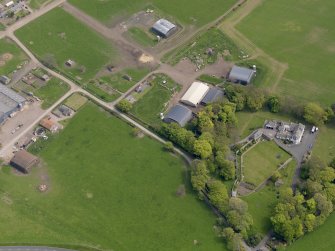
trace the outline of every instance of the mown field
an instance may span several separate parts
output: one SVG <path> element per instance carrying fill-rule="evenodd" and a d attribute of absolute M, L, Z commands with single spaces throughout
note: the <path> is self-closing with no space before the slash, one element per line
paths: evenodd
<path fill-rule="evenodd" d="M 276 188 L 273 183 L 269 184 L 261 190 L 256 193 L 243 197 L 243 198 L 248 204 L 250 214 L 253 216 L 254 226 L 257 231 L 263 235 L 266 235 L 271 229 L 271 225 L 270 218 L 273 213 L 273 209 L 278 202 L 277 195 L 278 191 L 284 187 L 290 187 L 292 182 L 293 177 L 296 166 L 296 161 L 291 161 L 285 168 L 280 171 L 282 178 L 281 178 L 284 184 L 279 188 Z"/>
<path fill-rule="evenodd" d="M 60 134 L 34 145 L 30 150 L 43 158 L 43 167 L 36 168 L 28 177 L 14 174 L 7 168 L 1 169 L 0 182 L 1 204 L 0 211 L 1 229 L 0 243 L 26 243 L 51 244 L 55 245 L 64 244 L 91 246 L 104 250 L 132 251 L 183 250 L 199 250 L 208 251 L 225 250 L 223 243 L 215 237 L 212 226 L 215 220 L 213 213 L 193 194 L 187 180 L 184 163 L 177 157 L 165 152 L 162 145 L 147 137 L 139 138 L 132 136 L 132 128 L 125 123 L 90 103 L 83 107 Z M 186 184 L 186 196 L 177 198 L 176 191 L 181 184 Z M 37 191 L 37 186 L 42 183 L 49 184 L 49 191 L 43 194 Z M 193 244 L 195 240 L 199 241 L 197 245 Z"/>
<path fill-rule="evenodd" d="M 4 38 L 0 40 L 0 75 L 8 75 L 18 68 L 16 67 L 24 62 L 22 61 L 28 60 L 27 56 L 26 55 L 12 40 L 5 38 Z"/>
<path fill-rule="evenodd" d="M 275 0 L 273 1 L 265 1 L 237 25 L 237 29 L 249 38 L 254 44 L 279 61 L 288 64 L 288 69 L 278 85 L 277 92 L 283 95 L 289 95 L 308 101 L 317 101 L 323 104 L 329 105 L 334 103 L 335 83 L 335 76 L 333 73 L 333 68 L 335 52 L 335 30 L 332 28 L 335 21 L 335 16 L 333 12 L 335 8 L 335 2 L 331 0 L 298 1 L 282 0 Z"/>
<path fill-rule="evenodd" d="M 98 0 L 70 0 L 69 2 L 95 18 L 106 24 L 110 24 L 117 19 L 145 9 L 148 7 L 152 8 L 152 6 L 156 7 L 161 11 L 185 24 L 201 26 L 213 20 L 226 12 L 236 1 L 234 0 L 195 0 L 190 4 L 190 0 L 172 0 L 168 1 L 164 0 L 155 0 L 151 1 L 145 0 L 139 0 L 135 1 L 127 0 L 106 0 L 102 1 Z"/>
<path fill-rule="evenodd" d="M 254 184 L 256 186 L 260 185 L 264 181 L 272 175 L 274 171 L 278 169 L 280 165 L 290 158 L 290 155 L 277 146 L 276 142 L 270 141 L 265 141 L 259 143 L 243 155 L 243 169 L 244 181 L 248 183 Z"/>
<path fill-rule="evenodd" d="M 114 60 L 116 56 L 116 52 L 109 41 L 77 20 L 61 8 L 56 8 L 20 29 L 15 32 L 19 39 L 35 54 L 43 61 L 48 64 L 54 66 L 74 79 L 80 82 L 85 82 L 93 77 L 109 63 Z M 76 63 L 71 67 L 66 66 L 65 62 L 70 59 Z"/>

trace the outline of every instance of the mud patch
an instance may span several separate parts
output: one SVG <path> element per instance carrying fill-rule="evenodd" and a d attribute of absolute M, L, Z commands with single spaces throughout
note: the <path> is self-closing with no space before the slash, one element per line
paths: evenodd
<path fill-rule="evenodd" d="M 139 62 L 144 63 L 151 63 L 155 60 L 154 59 L 151 55 L 143 54 L 139 57 Z"/>
<path fill-rule="evenodd" d="M 11 60 L 13 57 L 14 56 L 10 53 L 4 53 L 1 57 L 2 60 L 7 61 Z"/>

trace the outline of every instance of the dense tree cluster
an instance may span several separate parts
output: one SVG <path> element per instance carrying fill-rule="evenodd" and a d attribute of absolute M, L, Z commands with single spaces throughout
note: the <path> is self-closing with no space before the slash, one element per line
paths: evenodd
<path fill-rule="evenodd" d="M 325 219 L 329 216 L 333 209 L 335 202 L 335 186 L 334 182 L 335 178 L 335 172 L 333 167 L 328 167 L 319 160 L 315 158 L 309 161 L 303 168 L 302 174 L 303 182 L 296 194 L 294 195 L 292 190 L 289 188 L 282 190 L 280 196 L 280 202 L 275 206 L 274 215 L 270 218 L 274 228 L 274 231 L 289 243 L 314 229 L 324 223 Z"/>
<path fill-rule="evenodd" d="M 292 115 L 298 118 L 304 119 L 308 123 L 316 125 L 321 125 L 327 122 L 335 119 L 334 113 L 335 111 L 335 104 L 331 107 L 322 108 L 319 104 L 315 103 L 309 103 L 305 104 L 293 98 L 289 97 L 281 97 L 270 95 L 263 89 L 251 86 L 245 87 L 237 85 L 230 85 L 225 88 L 226 95 L 230 102 L 235 103 L 237 111 L 246 110 L 254 112 L 266 107 L 268 108 L 270 112 L 276 113 L 280 112 Z"/>
<path fill-rule="evenodd" d="M 117 109 L 121 111 L 122 112 L 127 113 L 132 109 L 132 105 L 128 100 L 124 99 L 122 100 L 116 105 Z"/>

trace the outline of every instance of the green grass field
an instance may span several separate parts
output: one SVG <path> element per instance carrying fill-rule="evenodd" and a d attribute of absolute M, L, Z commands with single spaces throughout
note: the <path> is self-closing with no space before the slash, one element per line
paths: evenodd
<path fill-rule="evenodd" d="M 203 82 L 208 83 L 213 85 L 217 85 L 223 83 L 224 80 L 220 78 L 209 75 L 204 74 L 200 76 L 197 79 Z"/>
<path fill-rule="evenodd" d="M 130 69 L 125 69 L 117 73 L 107 76 L 101 78 L 101 80 L 109 85 L 113 88 L 119 91 L 124 93 L 125 92 L 133 86 L 143 78 L 149 73 L 149 69 L 145 68 L 137 68 L 139 69 L 132 68 L 128 68 Z M 133 79 L 129 81 L 122 77 L 126 75 L 132 78 Z"/>
<path fill-rule="evenodd" d="M 17 69 L 17 66 L 21 65 L 24 61 L 28 61 L 28 59 L 26 55 L 12 40 L 5 38 L 4 38 L 0 40 L 0 75 L 10 75 L 13 71 Z"/>
<path fill-rule="evenodd" d="M 280 165 L 290 158 L 290 155 L 277 146 L 275 142 L 271 141 L 265 141 L 259 143 L 253 148 L 251 149 L 243 155 L 243 167 L 244 181 L 252 184 L 257 185 L 256 186 L 260 184 L 272 175 L 275 170 L 277 170 Z"/>
<path fill-rule="evenodd" d="M 42 5 L 52 1 L 53 0 L 30 0 L 29 2 L 29 6 L 33 9 L 39 9 Z"/>
<path fill-rule="evenodd" d="M 300 1 L 280 0 L 265 1 L 237 25 L 238 30 L 247 36 L 254 43 L 270 55 L 281 62 L 287 63 L 289 68 L 280 82 L 277 90 L 284 95 L 292 95 L 299 99 L 303 99 L 309 101 L 317 101 L 329 105 L 334 102 L 335 87 L 333 83 L 335 82 L 335 77 L 332 71 L 335 53 L 335 30 L 332 28 L 335 21 L 335 17 L 333 13 L 335 6 L 335 2 L 331 0 Z M 263 20 L 272 20 L 268 22 Z"/>
<path fill-rule="evenodd" d="M 316 251 L 314 250 L 321 251 L 333 251 L 335 246 L 335 241 L 334 237 L 335 231 L 334 227 L 335 221 L 335 214 L 333 213 L 326 221 L 322 226 L 293 243 L 293 244 L 286 249 L 288 251 Z"/>
<path fill-rule="evenodd" d="M 268 185 L 261 190 L 248 196 L 242 197 L 248 204 L 250 214 L 253 216 L 254 226 L 257 231 L 263 235 L 267 234 L 271 229 L 271 225 L 270 218 L 273 213 L 274 207 L 278 201 L 277 196 L 277 191 L 285 187 L 290 187 L 292 182 L 293 177 L 296 166 L 296 161 L 291 161 L 285 168 L 280 171 L 282 175 L 282 179 L 284 183 L 280 188 L 276 188 L 273 184 Z"/>
<path fill-rule="evenodd" d="M 7 168 L 1 170 L 0 183 L 0 192 L 2 197 L 0 211 L 1 229 L 0 243 L 10 243 L 67 244 L 89 246 L 99 248 L 99 250 L 140 251 L 200 250 L 207 251 L 225 250 L 224 245 L 215 235 L 212 226 L 216 217 L 205 204 L 197 199 L 188 182 L 184 164 L 179 158 L 164 151 L 162 145 L 147 137 L 139 138 L 132 136 L 132 128 L 122 121 L 90 103 L 80 110 L 61 133 L 50 137 L 48 141 L 37 142 L 30 150 L 43 158 L 43 167 L 35 168 L 32 174 L 28 176 L 13 175 Z M 187 191 L 185 197 L 176 197 L 176 191 L 181 184 L 185 184 Z M 37 186 L 42 183 L 48 183 L 49 191 L 43 194 L 37 191 Z M 195 246 L 194 240 L 200 243 Z"/>
<path fill-rule="evenodd" d="M 216 62 L 219 56 L 223 56 L 227 61 L 239 60 L 239 56 L 241 55 L 240 50 L 231 39 L 224 34 L 220 29 L 213 28 L 196 37 L 186 45 L 176 49 L 170 52 L 164 56 L 164 61 L 165 61 L 173 65 L 177 64 L 180 60 L 186 57 L 195 64 L 202 68 L 209 64 L 212 64 Z M 208 54 L 208 48 L 212 49 L 212 54 Z"/>
<path fill-rule="evenodd" d="M 87 101 L 87 98 L 78 93 L 75 93 L 69 97 L 64 103 L 67 106 L 75 111 L 78 111 L 81 107 L 85 105 Z"/>
<path fill-rule="evenodd" d="M 176 88 L 176 92 L 180 90 L 180 85 L 176 83 L 166 75 L 156 75 L 156 78 L 151 82 L 153 85 L 149 91 L 135 103 L 131 112 L 134 116 L 138 118 L 142 121 L 152 126 L 155 126 L 161 123 L 160 114 L 165 112 L 168 103 L 173 93 L 170 88 Z M 164 88 L 161 84 L 163 80 L 165 80 L 168 82 Z"/>
<path fill-rule="evenodd" d="M 56 78 L 51 78 L 47 83 L 46 85 L 36 90 L 33 94 L 43 100 L 43 102 L 41 106 L 43 109 L 46 109 L 53 105 L 56 101 L 62 97 L 70 88 L 67 84 L 60 80 Z"/>
<path fill-rule="evenodd" d="M 155 46 L 157 42 L 156 38 L 152 35 L 146 34 L 148 33 L 144 31 L 140 28 L 136 27 L 132 27 L 128 29 L 128 34 L 132 40 L 133 39 L 136 42 L 143 46 L 148 47 L 150 46 L 151 47 Z"/>
<path fill-rule="evenodd" d="M 112 61 L 116 56 L 116 52 L 109 41 L 105 40 L 102 36 L 84 25 L 62 9 L 56 8 L 20 29 L 14 32 L 22 42 L 43 61 L 45 61 L 51 64 L 56 64 L 56 68 L 66 73 L 72 78 L 80 82 L 85 82 L 95 76 L 104 66 Z M 65 66 L 65 62 L 69 59 L 74 60 L 76 64 L 71 67 Z"/>
<path fill-rule="evenodd" d="M 172 0 L 168 1 L 164 0 L 155 0 L 151 1 L 145 0 L 139 0 L 135 1 L 127 0 L 106 0 L 102 1 L 98 0 L 70 0 L 69 2 L 104 23 L 109 24 L 113 22 L 117 18 L 123 17 L 139 11 L 146 8 L 148 6 L 154 6 L 168 15 L 175 17 L 179 21 L 186 24 L 201 26 L 217 18 L 230 8 L 236 1 L 234 0 L 195 0 L 190 4 L 189 0 Z"/>

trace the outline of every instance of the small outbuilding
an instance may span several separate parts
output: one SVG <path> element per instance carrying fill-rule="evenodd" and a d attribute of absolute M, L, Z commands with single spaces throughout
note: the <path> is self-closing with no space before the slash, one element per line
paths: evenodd
<path fill-rule="evenodd" d="M 74 111 L 65 105 L 61 105 L 58 109 L 64 116 L 71 116 L 74 112 Z"/>
<path fill-rule="evenodd" d="M 191 86 L 186 92 L 181 99 L 181 102 L 187 105 L 195 107 L 200 103 L 208 92 L 209 91 L 209 87 L 204 83 L 200 82 L 194 82 Z"/>
<path fill-rule="evenodd" d="M 162 37 L 167 38 L 169 37 L 176 31 L 177 27 L 176 25 L 165 19 L 159 19 L 152 27 L 152 31 L 158 35 Z"/>
<path fill-rule="evenodd" d="M 0 76 L 0 83 L 5 84 L 6 85 L 10 83 L 11 79 L 4 75 Z"/>
<path fill-rule="evenodd" d="M 164 122 L 169 123 L 173 122 L 177 123 L 182 127 L 186 125 L 192 118 L 192 111 L 183 105 L 178 104 L 173 107 L 172 107 L 168 113 L 164 118 Z"/>
<path fill-rule="evenodd" d="M 201 104 L 205 105 L 216 102 L 223 99 L 224 95 L 224 93 L 221 89 L 217 88 L 210 88 L 206 95 L 204 97 L 201 102 Z"/>
<path fill-rule="evenodd" d="M 229 74 L 229 75 L 228 79 L 233 82 L 238 83 L 245 85 L 250 84 L 256 73 L 256 71 L 252 69 L 247 68 L 238 66 L 233 66 Z"/>
<path fill-rule="evenodd" d="M 38 157 L 35 156 L 25 150 L 21 150 L 17 152 L 16 152 L 13 158 L 11 159 L 10 164 L 15 168 L 20 171 L 24 173 L 28 173 L 31 168 L 35 165 L 38 164 L 39 160 Z"/>

